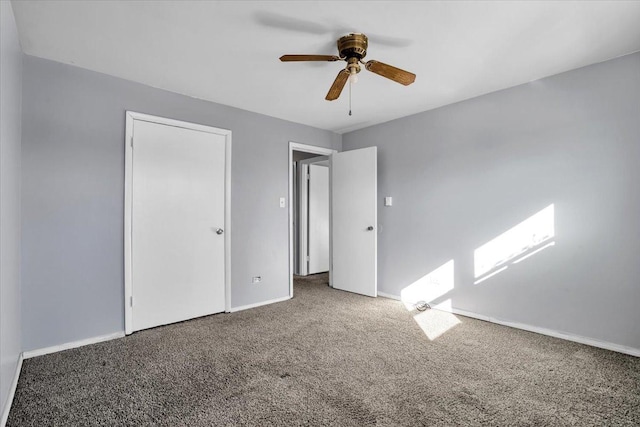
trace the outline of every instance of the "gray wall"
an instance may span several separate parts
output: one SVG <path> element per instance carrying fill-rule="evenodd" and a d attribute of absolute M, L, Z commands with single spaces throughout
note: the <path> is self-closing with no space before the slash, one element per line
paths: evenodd
<path fill-rule="evenodd" d="M 279 208 L 279 197 L 288 197 L 288 142 L 292 141 L 341 149 L 341 136 L 330 132 L 168 92 L 75 67 L 27 56 L 24 61 L 23 122 L 23 334 L 25 351 L 123 330 L 123 215 L 125 109 L 232 130 L 232 204 L 231 208 L 232 244 L 232 308 L 287 296 L 289 292 L 288 271 L 288 209 Z M 251 276 L 262 276 L 262 283 L 251 284 Z"/>
<path fill-rule="evenodd" d="M 22 56 L 11 4 L 5 1 L 0 1 L 0 169 L 0 412 L 4 409 L 16 370 L 18 358 L 22 350 L 20 304 L 20 179 Z"/>
<path fill-rule="evenodd" d="M 540 327 L 640 349 L 640 279 L 640 99 L 640 52 L 627 56 L 343 135 L 343 150 L 377 145 L 379 150 L 379 220 L 382 226 L 379 238 L 379 290 L 399 296 L 402 289 L 453 258 L 455 266 L 455 288 L 439 299 L 451 299 L 454 308 L 504 320 Z M 552 203 L 555 207 L 556 245 L 541 252 L 474 286 L 473 250 Z M 382 196 L 393 196 L 394 207 L 382 207 Z"/>

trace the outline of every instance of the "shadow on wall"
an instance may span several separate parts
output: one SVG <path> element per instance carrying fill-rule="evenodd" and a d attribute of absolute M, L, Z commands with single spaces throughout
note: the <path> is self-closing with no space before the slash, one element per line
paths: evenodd
<path fill-rule="evenodd" d="M 473 284 L 477 285 L 490 279 L 509 268 L 514 268 L 521 262 L 555 245 L 555 227 L 554 204 L 551 204 L 538 212 L 479 247 L 473 252 L 474 278 Z M 401 299 L 407 309 L 412 311 L 421 303 L 425 302 L 438 311 L 429 310 L 420 312 L 413 317 L 430 340 L 434 340 L 461 322 L 457 317 L 451 314 L 455 292 L 455 261 L 451 259 L 401 290 Z"/>

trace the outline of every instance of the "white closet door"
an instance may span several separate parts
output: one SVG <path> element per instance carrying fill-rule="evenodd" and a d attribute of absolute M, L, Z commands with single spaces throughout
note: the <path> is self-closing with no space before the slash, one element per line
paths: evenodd
<path fill-rule="evenodd" d="M 331 187 L 332 255 L 331 284 L 335 288 L 370 296 L 377 297 L 377 147 L 369 147 L 361 149 L 332 154 L 330 158 L 331 166 Z"/>
<path fill-rule="evenodd" d="M 309 256 L 308 273 L 312 274 L 329 271 L 329 168 L 326 166 L 320 166 L 312 164 L 309 167 L 309 176 L 308 241 L 308 250 Z"/>
<path fill-rule="evenodd" d="M 225 239 L 223 233 L 225 214 L 225 136 L 210 133 L 136 120 L 133 129 L 131 246 L 132 264 L 132 323 L 134 331 L 225 311 Z"/>

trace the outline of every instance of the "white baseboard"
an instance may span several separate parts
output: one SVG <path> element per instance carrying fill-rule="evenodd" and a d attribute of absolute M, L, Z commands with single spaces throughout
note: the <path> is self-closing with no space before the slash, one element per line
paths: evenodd
<path fill-rule="evenodd" d="M 482 320 L 514 328 L 562 339 L 587 345 L 638 357 L 640 357 L 640 349 L 630 347 L 608 342 L 573 334 L 557 331 L 516 322 L 512 322 L 471 313 L 461 310 L 452 309 L 453 313 L 469 317 L 473 317 Z"/>
<path fill-rule="evenodd" d="M 279 298 L 270 300 L 252 304 L 237 307 L 231 308 L 230 312 L 232 313 L 245 310 L 262 306 L 285 301 L 291 299 L 291 297 L 289 296 Z"/>
<path fill-rule="evenodd" d="M 124 337 L 125 333 L 123 332 L 124 331 L 90 338 L 66 343 L 49 347 L 27 351 L 23 352 L 24 359 L 27 359 L 57 352 L 93 344 L 111 340 Z"/>
<path fill-rule="evenodd" d="M 389 294 L 383 292 L 379 292 L 379 291 L 377 292 L 378 296 L 386 298 L 400 301 L 401 300 L 400 296 Z"/>
<path fill-rule="evenodd" d="M 625 346 L 586 337 L 557 331 L 516 322 L 509 321 L 454 308 L 448 309 L 434 307 L 434 309 L 450 312 L 459 315 L 489 322 L 527 331 L 575 342 L 638 357 L 640 357 L 640 349 Z M 378 295 L 387 298 L 401 301 L 401 297 L 396 295 L 379 292 Z"/>
<path fill-rule="evenodd" d="M 10 411 L 15 394 L 20 374 L 23 361 L 23 354 L 21 353 L 18 358 L 15 372 L 13 380 L 10 387 L 8 396 L 2 411 L 2 416 L 0 420 L 0 427 L 5 427 L 7 422 Z"/>

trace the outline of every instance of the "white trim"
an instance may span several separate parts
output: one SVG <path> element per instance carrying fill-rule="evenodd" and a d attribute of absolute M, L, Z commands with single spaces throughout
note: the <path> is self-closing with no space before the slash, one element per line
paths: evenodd
<path fill-rule="evenodd" d="M 153 123 L 160 124 L 192 130 L 195 130 L 203 132 L 224 135 L 231 135 L 231 130 L 222 129 L 206 125 L 197 124 L 195 123 L 177 120 L 130 111 L 126 111 L 126 115 L 133 120 L 138 120 Z"/>
<path fill-rule="evenodd" d="M 6 401 L 3 408 L 2 416 L 0 420 L 0 427 L 5 427 L 7 422 L 10 411 L 12 405 L 16 390 L 21 370 L 24 357 L 22 353 L 20 353 L 17 361 L 16 368 L 12 382 L 10 386 L 9 393 Z"/>
<path fill-rule="evenodd" d="M 308 213 L 309 194 L 308 190 L 309 182 L 309 163 L 298 162 L 300 167 L 298 169 L 298 177 L 301 181 L 298 187 L 298 195 L 297 202 L 298 206 L 294 206 L 293 209 L 299 207 L 297 217 L 298 221 L 296 226 L 297 228 L 297 235 L 299 240 L 298 251 L 299 258 L 298 263 L 298 274 L 305 277 L 309 274 L 308 269 L 309 265 L 308 254 L 308 219 L 309 211 Z"/>
<path fill-rule="evenodd" d="M 266 301 L 255 303 L 237 307 L 232 308 L 229 312 L 233 313 L 258 307 L 275 303 L 286 301 L 291 299 L 291 296 L 287 296 L 279 298 L 278 298 Z"/>
<path fill-rule="evenodd" d="M 432 307 L 440 311 L 449 312 L 455 314 L 480 320 L 501 325 L 506 326 L 506 325 L 497 319 L 492 318 L 489 316 L 454 308 L 447 309 L 440 307 Z M 520 328 L 513 326 L 514 328 L 519 329 L 527 330 L 529 329 Z"/>
<path fill-rule="evenodd" d="M 121 338 L 125 336 L 125 332 L 121 331 L 113 333 L 71 342 L 61 344 L 49 347 L 32 350 L 23 352 L 24 359 L 27 359 L 53 353 L 89 345 Z"/>
<path fill-rule="evenodd" d="M 125 173 L 124 196 L 124 295 L 125 333 L 129 334 L 133 332 L 132 319 L 132 310 L 129 302 L 132 296 L 131 238 L 132 232 L 131 222 L 132 200 L 132 185 L 133 157 L 131 144 L 133 140 L 133 125 L 135 115 L 127 111 L 126 116 L 125 149 Z"/>
<path fill-rule="evenodd" d="M 385 298 L 401 301 L 401 297 L 396 295 L 386 293 L 378 291 L 377 294 L 379 296 Z"/>
<path fill-rule="evenodd" d="M 513 322 L 454 308 L 448 309 L 435 307 L 432 309 L 449 312 L 455 314 L 505 326 L 549 336 L 600 348 L 634 356 L 640 358 L 640 349 L 630 347 L 568 333 L 553 330 L 529 325 L 517 322 Z M 390 299 L 401 301 L 401 297 L 396 295 L 379 292 L 378 295 Z"/>
<path fill-rule="evenodd" d="M 338 152 L 337 150 L 323 147 L 304 144 L 290 141 L 289 143 L 288 168 L 288 190 L 289 212 L 289 285 L 289 298 L 293 297 L 294 250 L 293 247 L 293 208 L 292 204 L 293 196 L 293 151 L 299 151 L 316 154 L 329 156 L 334 153 Z"/>
<path fill-rule="evenodd" d="M 230 312 L 231 306 L 231 234 L 232 230 L 231 223 L 231 210 L 232 156 L 232 132 L 227 130 L 225 148 L 225 218 L 224 222 L 225 230 L 224 236 L 225 240 L 225 312 Z"/>
<path fill-rule="evenodd" d="M 450 312 L 460 315 L 490 322 L 505 326 L 545 335 L 574 342 L 626 354 L 640 358 L 640 349 L 630 347 L 573 334 L 553 330 L 529 325 L 521 323 L 508 321 L 452 308 Z M 444 311 L 450 311 L 448 310 L 438 309 Z"/>
<path fill-rule="evenodd" d="M 330 156 L 329 159 L 329 287 L 334 289 L 334 284 L 333 279 L 334 275 L 333 268 L 333 184 L 333 168 L 334 156 Z"/>
<path fill-rule="evenodd" d="M 225 137 L 225 218 L 224 222 L 225 254 L 225 312 L 231 312 L 231 168 L 232 132 L 229 130 L 203 125 L 144 114 L 131 111 L 126 111 L 125 153 L 125 168 L 124 253 L 125 260 L 124 291 L 125 335 L 133 333 L 132 310 L 130 301 L 133 294 L 132 290 L 131 229 L 133 155 L 132 145 L 134 120 L 143 121 L 220 135 Z"/>
<path fill-rule="evenodd" d="M 298 162 L 298 170 L 297 178 L 304 180 L 304 185 L 298 185 L 298 204 L 299 210 L 296 216 L 298 220 L 296 227 L 297 236 L 299 237 L 298 256 L 302 255 L 302 262 L 298 261 L 298 275 L 304 276 L 317 273 L 310 273 L 309 268 L 310 264 L 309 259 L 310 255 L 309 248 L 309 225 L 308 221 L 309 215 L 309 197 L 310 183 L 309 178 L 312 165 L 322 162 L 327 162 L 326 168 L 329 168 L 328 163 L 328 156 L 321 156 L 302 160 Z"/>

